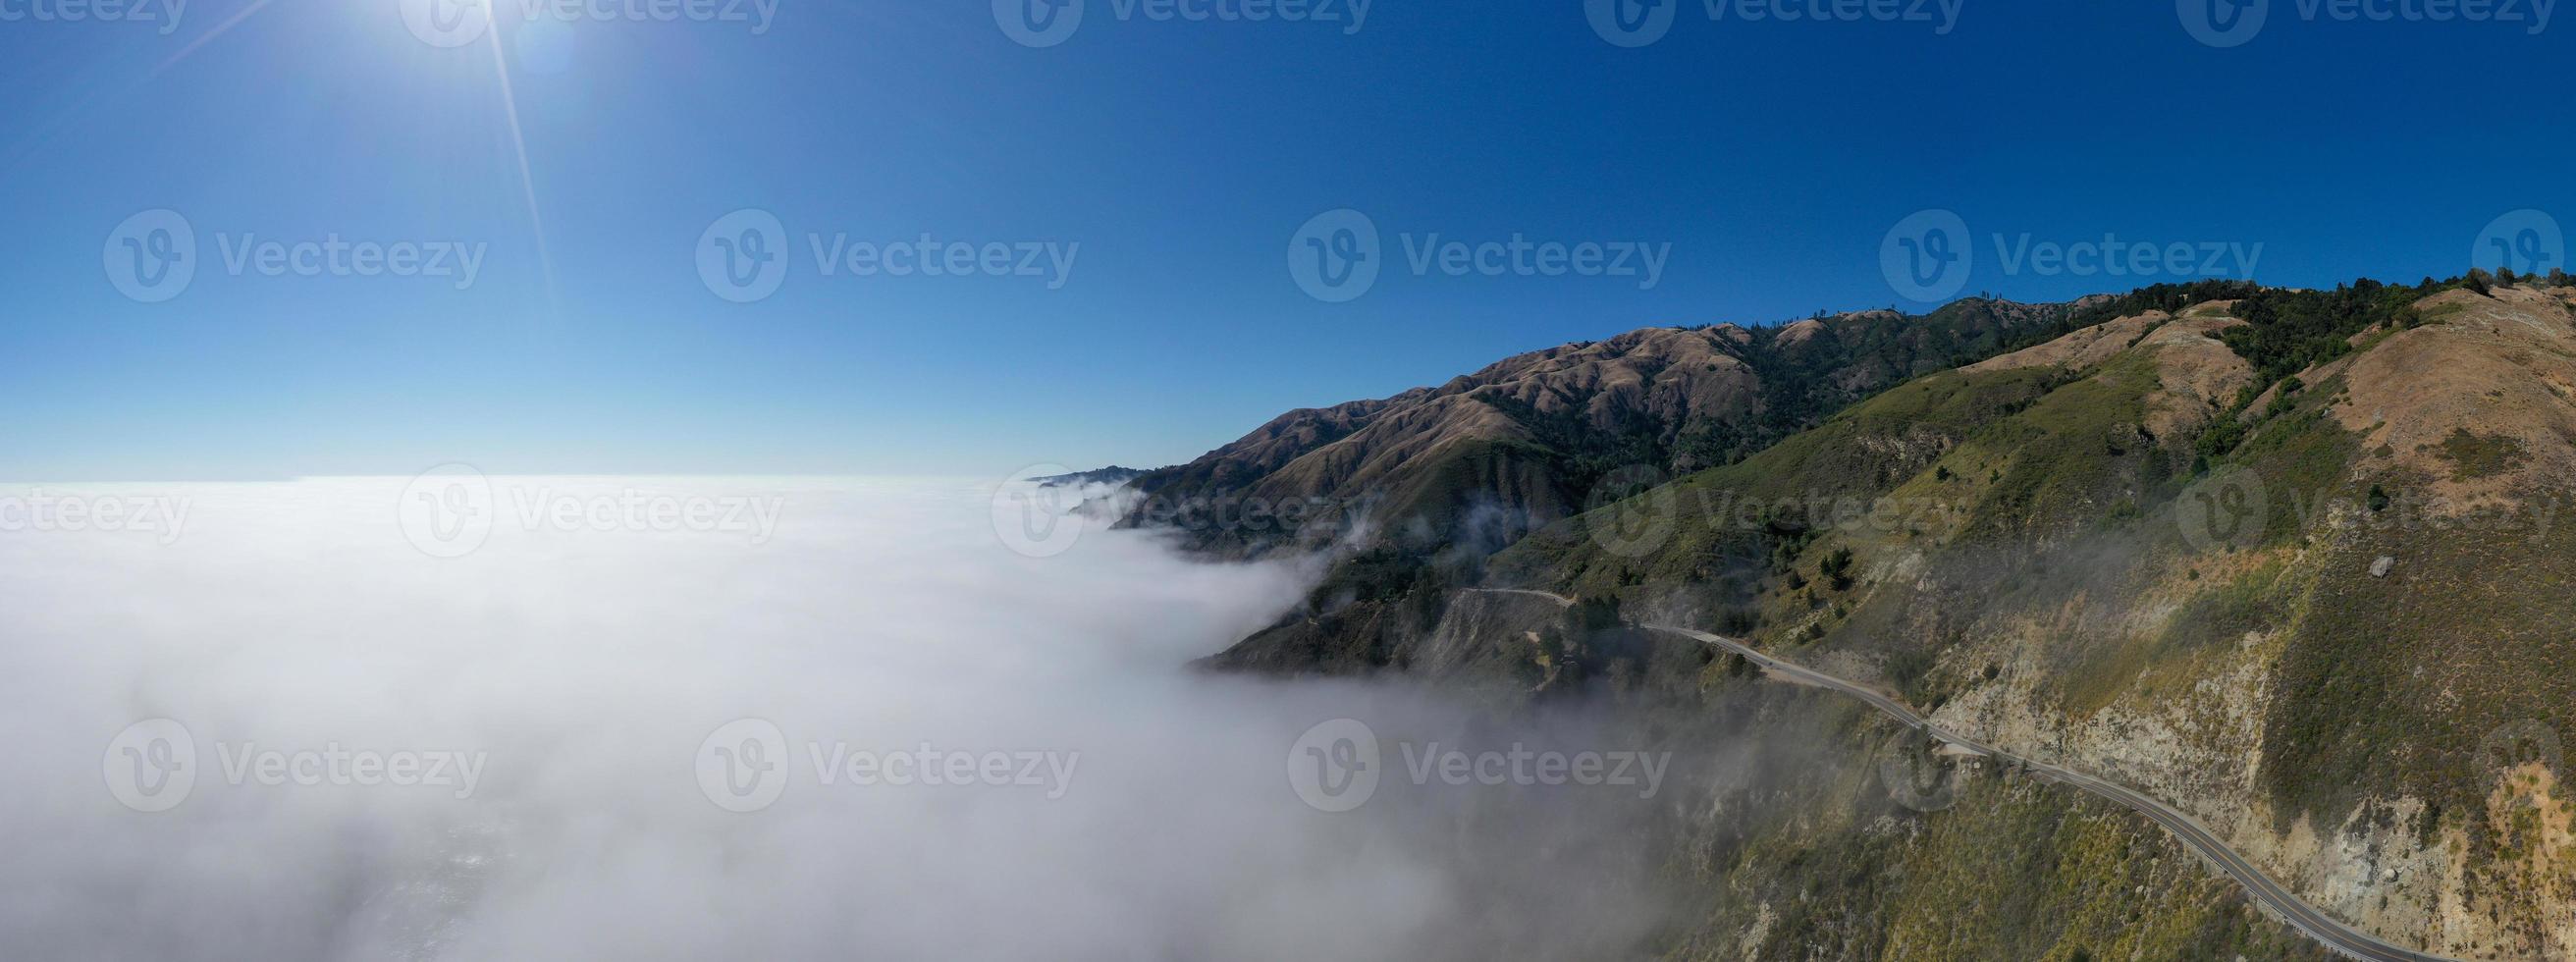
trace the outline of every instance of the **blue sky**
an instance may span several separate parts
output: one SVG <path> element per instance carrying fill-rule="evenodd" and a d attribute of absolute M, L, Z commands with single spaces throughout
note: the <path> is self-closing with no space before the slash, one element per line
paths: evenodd
<path fill-rule="evenodd" d="M 2224 50 L 2195 41 L 2170 3 L 1962 2 L 1954 22 L 1747 22 L 1684 0 L 1665 36 L 1633 50 L 1604 42 L 1577 1 L 1481 5 L 1375 0 L 1357 31 L 1341 23 L 1154 20 L 1130 3 L 1090 0 L 1077 30 L 1054 47 L 1015 43 L 990 3 L 777 1 L 771 21 L 629 18 L 621 6 L 529 24 L 510 6 L 483 37 L 440 48 L 408 29 L 399 0 L 192 0 L 166 36 L 154 22 L 63 22 L 53 0 L 0 0 L 0 285 L 0 479 L 45 480 L 246 478 L 413 471 L 453 460 L 507 473 L 1007 473 L 1032 462 L 1158 464 L 1188 459 L 1283 411 L 1435 384 L 1508 354 L 1655 324 L 1765 321 L 1904 302 L 1880 260 L 1891 229 L 1920 210 L 1955 211 L 1977 252 L 1963 289 L 2038 301 L 2162 280 L 2004 265 L 2008 248 L 2102 239 L 2260 248 L 2254 276 L 2283 285 L 2459 273 L 2489 223 L 2517 209 L 2576 216 L 2564 100 L 2576 24 L 2337 22 L 2279 0 L 2252 41 Z M 1620 245 L 1666 252 L 1660 277 L 1416 274 L 1406 252 L 1442 240 Z M 824 276 L 813 243 L 912 242 L 1070 252 L 1070 270 L 1030 276 Z M 1288 253 L 1310 217 L 1357 209 L 1382 237 L 1381 276 L 1357 298 L 1331 304 L 1300 289 Z M 719 297 L 697 266 L 711 223 L 744 208 L 776 217 L 788 270 L 772 294 L 744 304 Z M 118 232 L 147 210 L 176 211 L 195 238 L 194 279 L 156 304 L 132 299 L 110 278 Z M 474 277 L 259 268 L 256 245 L 336 238 L 390 249 L 479 251 Z"/>

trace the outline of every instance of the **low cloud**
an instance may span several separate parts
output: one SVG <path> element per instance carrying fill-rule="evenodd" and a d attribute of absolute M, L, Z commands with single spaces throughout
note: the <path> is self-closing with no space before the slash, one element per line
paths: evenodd
<path fill-rule="evenodd" d="M 1660 920 L 1653 859 L 1624 827 L 1681 803 L 1667 790 L 1392 785 L 1355 812 L 1320 812 L 1292 791 L 1285 764 L 1300 733 L 1329 718 L 1361 718 L 1387 738 L 1385 777 L 1402 781 L 1400 745 L 1437 743 L 1474 751 L 1588 749 L 1579 719 L 1498 725 L 1428 692 L 1354 683 L 1284 683 L 1208 675 L 1184 667 L 1294 606 L 1314 573 L 1295 564 L 1194 564 L 1145 532 L 1093 530 L 1068 552 L 1040 559 L 1009 551 L 992 530 L 985 491 L 965 482 L 653 481 L 708 497 L 781 498 L 775 535 L 762 542 L 695 531 L 503 525 L 471 555 L 442 559 L 413 548 L 393 519 L 404 479 L 326 479 L 285 484 L 172 486 L 197 509 L 178 542 L 119 532 L 0 532 L 0 761 L 11 774 L 0 800 L 0 942 L 31 958 L 331 958 L 1410 959 L 1597 956 L 1632 951 Z M 715 731 L 748 718 L 772 725 L 787 745 L 784 789 L 759 806 L 721 807 L 691 766 Z M 155 762 L 119 732 L 169 718 L 194 742 L 194 785 L 167 811 L 139 811 L 119 798 Z M 277 778 L 226 777 L 243 753 L 282 758 Z M 923 782 L 923 760 L 962 758 L 968 784 Z M 443 758 L 476 761 L 472 789 L 427 774 Z M 622 491 L 631 481 L 556 479 L 552 490 Z M 409 762 L 407 782 L 364 775 Z"/>

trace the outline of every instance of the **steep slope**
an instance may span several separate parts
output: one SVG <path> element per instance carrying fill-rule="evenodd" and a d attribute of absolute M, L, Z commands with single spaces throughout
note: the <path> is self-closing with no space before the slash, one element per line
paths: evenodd
<path fill-rule="evenodd" d="M 1381 530 L 1413 531 L 1436 543 L 1467 536 L 1497 548 L 1536 526 L 1573 514 L 1612 468 L 1685 472 L 1741 458 L 1841 407 L 1906 379 L 1986 356 L 2059 325 L 2087 304 L 2034 305 L 1968 299 L 1921 318 L 1875 310 L 1807 320 L 1779 328 L 1656 328 L 1516 356 L 1434 388 L 1420 388 L 1388 398 L 1292 412 L 1190 463 L 1149 473 L 1136 486 L 1150 498 L 1135 520 L 1158 508 L 1248 500 L 1319 505 L 1315 531 L 1341 531 L 1364 515 Z M 1194 532 L 1198 548 L 1243 553 L 1270 546 L 1263 535 L 1280 529 L 1208 526 Z"/>
<path fill-rule="evenodd" d="M 1746 659 L 1666 633 L 1622 627 L 1606 603 L 1562 603 L 1527 592 L 1461 591 L 1408 665 L 1407 677 L 1464 693 L 1493 712 L 1586 716 L 1585 743 L 1668 754 L 1675 774 L 1662 795 L 1590 816 L 1619 818 L 1601 827 L 1666 854 L 1663 890 L 1679 898 L 1665 930 L 1635 949 L 1634 957 L 1675 960 L 1954 960 L 2225 959 L 2322 961 L 2329 953 L 2261 912 L 2152 823 L 2074 790 L 1971 764 L 1936 773 L 1929 787 L 1906 774 L 1925 747 L 1888 719 L 1838 694 L 1768 681 Z M 1502 790 L 1490 795 L 1492 824 L 1506 824 L 1537 798 Z M 1512 844 L 1486 835 L 1481 819 L 1457 828 L 1462 845 Z M 1552 924 L 1582 927 L 1587 920 L 1568 916 Z"/>
<path fill-rule="evenodd" d="M 2126 317 L 2045 345 L 1907 384 L 1741 463 L 1696 475 L 1549 527 L 1493 559 L 1490 581 L 1543 587 L 1738 634 L 1850 677 L 1876 677 L 1949 725 L 2023 753 L 2115 778 L 2192 812 L 2308 900 L 2391 940 L 2462 958 L 2576 958 L 2576 796 L 2565 789 L 2557 733 L 2576 723 L 2576 644 L 2564 634 L 2576 604 L 2551 587 L 2576 578 L 2576 543 L 2555 519 L 2576 470 L 2576 290 L 2492 285 L 2476 277 L 2460 285 L 2275 292 Z"/>
<path fill-rule="evenodd" d="M 1344 439 L 1397 409 L 1482 411 L 1535 490 L 1554 484 L 1570 510 L 1490 557 L 1425 525 L 1365 541 L 1343 556 L 1303 610 L 1210 659 L 1216 667 L 1279 675 L 1394 673 L 1512 705 L 1601 701 L 1633 738 L 1674 748 L 1746 745 L 1749 757 L 1732 776 L 1695 779 L 1647 826 L 1697 908 L 1643 952 L 1671 959 L 2322 958 L 2318 944 L 2248 905 L 2154 822 L 2060 786 L 1973 763 L 1924 759 L 1910 732 L 1843 700 L 1763 680 L 1741 659 L 1648 638 L 1626 626 L 1645 622 L 1702 625 L 1832 673 L 1875 681 L 1945 727 L 2046 763 L 2098 775 L 2186 811 L 2267 876 L 2357 929 L 2454 958 L 2576 958 L 2576 794 L 2563 787 L 2560 732 L 2576 721 L 2570 601 L 2548 588 L 2576 578 L 2558 504 L 2576 479 L 2576 288 L 2469 279 L 2291 292 L 2238 283 L 2154 288 L 2080 307 L 1986 345 L 1955 369 L 1916 371 L 1920 346 L 1854 315 L 1768 331 L 1679 330 L 1516 358 L 1453 386 L 1337 409 Z M 1663 484 L 1729 390 L 1784 434 Z M 1274 474 L 1335 445 L 1306 413 L 1210 463 L 1276 463 Z M 1416 450 L 1461 480 L 1458 493 L 1503 498 L 1495 475 L 1455 466 L 1501 463 Z M 1706 358 L 1723 378 L 1677 377 L 1636 356 Z M 1837 353 L 1796 377 L 1772 374 L 1784 351 Z M 1648 480 L 1566 498 L 1565 477 Z M 1860 397 L 1789 418 L 1783 397 Z M 1667 435 L 1608 431 L 1629 414 Z M 1890 353 L 1850 350 L 1851 331 Z"/>

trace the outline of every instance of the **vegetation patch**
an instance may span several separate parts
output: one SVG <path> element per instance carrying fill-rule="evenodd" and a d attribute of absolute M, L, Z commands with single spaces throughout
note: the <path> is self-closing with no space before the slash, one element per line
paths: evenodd
<path fill-rule="evenodd" d="M 2275 556 L 2232 580 L 2213 584 L 2207 581 L 2189 582 L 2206 586 L 2186 600 L 2156 633 L 2121 637 L 2094 646 L 2073 646 L 2074 656 L 2059 670 L 2060 706 L 2069 717 L 2087 717 L 2132 692 L 2144 677 L 2151 683 L 2145 695 L 2157 694 L 2153 683 L 2201 678 L 2209 653 L 2224 652 L 2249 633 L 2269 633 L 2288 623 L 2295 605 L 2295 586 L 2286 577 L 2290 568 L 2285 560 Z"/>
<path fill-rule="evenodd" d="M 2482 435 L 2473 433 L 2464 428 L 2456 428 L 2438 448 L 2439 454 L 2453 465 L 2453 481 L 2466 481 L 2496 476 L 2517 469 L 2528 460 L 2527 451 L 2521 439 L 2500 435 Z"/>
<path fill-rule="evenodd" d="M 2292 621 L 2266 718 L 2264 777 L 2285 826 L 2300 813 L 2319 825 L 2337 824 L 2365 799 L 2415 795 L 2462 823 L 2474 845 L 2489 836 L 2478 802 L 2494 788 L 2479 754 L 2492 734 L 2526 724 L 2576 733 L 2576 640 L 2566 633 L 2564 596 L 2546 587 L 2576 581 L 2576 554 L 2564 533 L 2505 530 L 2494 518 L 2434 526 L 2361 527 L 2349 542 L 2314 553 L 2314 587 Z M 2402 558 L 2399 576 L 2374 579 L 2368 569 L 2381 556 Z"/>
<path fill-rule="evenodd" d="M 2154 823 L 2077 791 L 1979 767 L 1955 776 L 1956 803 L 1928 813 L 1894 803 L 1879 776 L 1872 749 L 1889 738 L 1893 724 L 1830 693 L 1773 684 L 1713 666 L 1707 672 L 1711 706 L 1752 750 L 1755 777 L 1724 785 L 1673 847 L 1673 865 L 1708 894 L 1687 923 L 1654 953 L 1668 962 L 1813 962 L 1982 962 L 1986 960 L 2243 959 L 2267 962 L 2326 962 L 2322 947 L 2250 906 L 2234 882 L 2215 874 Z"/>
<path fill-rule="evenodd" d="M 2112 518 L 2114 506 L 2143 481 L 2152 485 L 2172 473 L 2137 426 L 2146 414 L 2145 396 L 2157 387 L 2156 367 L 2150 356 L 2132 351 L 2092 375 L 2061 386 L 2019 416 L 1997 423 L 1974 439 L 1975 446 L 2007 460 L 1992 484 L 1982 492 L 1969 531 L 1969 537 L 2006 537 L 2017 534 L 2037 534 Z"/>
<path fill-rule="evenodd" d="M 2416 285 L 2390 285 L 2365 278 L 2329 291 L 2265 289 L 2241 299 L 2232 312 L 2248 324 L 2219 332 L 2219 338 L 2257 368 L 2257 383 L 2268 385 L 2353 351 L 2352 337 L 2378 325 L 2401 330 L 2420 323 L 2412 304 L 2450 285 L 2428 279 Z"/>

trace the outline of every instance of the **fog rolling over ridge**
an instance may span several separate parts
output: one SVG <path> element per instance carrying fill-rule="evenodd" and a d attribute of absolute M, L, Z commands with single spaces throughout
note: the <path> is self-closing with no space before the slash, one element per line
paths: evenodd
<path fill-rule="evenodd" d="M 9 787 L 0 791 L 0 944 L 23 958 L 504 959 L 666 958 L 1075 959 L 1286 958 L 1393 959 L 1619 957 L 1662 922 L 1639 824 L 1684 802 L 1680 787 L 1413 785 L 1405 746 L 1602 745 L 1579 708 L 1506 724 L 1445 696 L 1361 683 L 1267 683 L 1189 670 L 1186 664 L 1272 621 L 1309 586 L 1310 568 L 1189 563 L 1147 532 L 1091 530 L 1065 554 L 1028 558 L 997 539 L 985 486 L 933 481 L 493 479 L 489 532 L 472 551 L 439 558 L 408 540 L 397 509 L 407 478 L 47 490 L 56 495 L 185 507 L 176 530 L 15 530 L 0 541 L 0 710 Z M 1340 716 L 1363 719 L 1384 742 L 1376 797 L 1348 812 L 1319 811 L 1292 789 L 1287 766 L 1301 732 Z M 747 718 L 775 726 L 786 756 L 718 732 Z M 729 797 L 704 767 L 709 747 L 733 751 L 730 788 L 780 786 Z M 731 526 L 722 510 L 653 518 L 653 503 L 745 507 Z M 641 522 L 586 507 L 642 504 Z"/>

